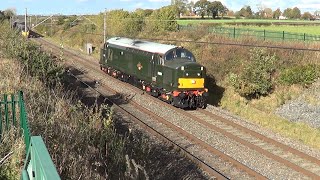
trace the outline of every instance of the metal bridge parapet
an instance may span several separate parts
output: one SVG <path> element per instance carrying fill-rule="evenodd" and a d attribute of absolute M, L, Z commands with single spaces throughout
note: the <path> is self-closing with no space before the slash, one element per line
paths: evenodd
<path fill-rule="evenodd" d="M 10 94 L 12 95 L 5 94 L 0 97 L 0 144 L 1 142 L 1 135 L 12 127 L 20 127 L 20 135 L 23 135 L 24 138 L 26 157 L 21 175 L 21 179 L 24 180 L 42 179 L 51 180 L 61 180 L 57 172 L 56 168 L 42 139 L 41 136 L 31 136 L 28 124 L 27 113 L 25 107 L 23 96 L 23 92 L 21 91 L 17 94 Z M 19 117 L 19 122 L 15 119 Z"/>

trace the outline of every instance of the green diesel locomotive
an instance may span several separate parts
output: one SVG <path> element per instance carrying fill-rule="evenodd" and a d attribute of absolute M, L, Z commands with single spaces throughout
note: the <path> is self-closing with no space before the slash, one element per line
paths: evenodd
<path fill-rule="evenodd" d="M 195 58 L 191 52 L 181 47 L 145 41 L 131 39 L 119 37 L 108 39 L 101 50 L 100 65 L 101 70 L 112 76 L 121 80 L 132 84 L 141 88 L 153 96 L 157 97 L 179 108 L 205 108 L 208 91 L 204 86 L 206 74 L 205 68 L 196 62 Z"/>

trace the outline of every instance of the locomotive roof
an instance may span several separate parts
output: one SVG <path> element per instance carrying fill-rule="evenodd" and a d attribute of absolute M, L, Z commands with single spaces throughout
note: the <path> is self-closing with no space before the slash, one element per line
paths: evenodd
<path fill-rule="evenodd" d="M 158 43 L 132 39 L 120 37 L 115 37 L 108 40 L 106 41 L 110 44 L 137 49 L 153 53 L 165 54 L 170 50 L 177 47 L 177 46 Z"/>

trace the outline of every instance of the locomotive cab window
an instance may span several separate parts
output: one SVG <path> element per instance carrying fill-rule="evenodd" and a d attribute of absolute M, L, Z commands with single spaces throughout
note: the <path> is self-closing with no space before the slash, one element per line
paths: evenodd
<path fill-rule="evenodd" d="M 167 53 L 165 57 L 166 60 L 170 61 L 175 59 L 176 58 L 180 58 L 187 59 L 191 61 L 195 62 L 195 58 L 191 52 L 185 49 L 181 48 L 177 48 L 177 49 L 172 50 Z"/>
<path fill-rule="evenodd" d="M 163 55 L 162 57 L 160 54 L 157 62 L 158 65 L 163 65 L 164 63 Z"/>
<path fill-rule="evenodd" d="M 107 59 L 109 60 L 113 60 L 113 53 L 112 49 L 108 49 L 108 53 L 107 51 L 108 54 Z"/>

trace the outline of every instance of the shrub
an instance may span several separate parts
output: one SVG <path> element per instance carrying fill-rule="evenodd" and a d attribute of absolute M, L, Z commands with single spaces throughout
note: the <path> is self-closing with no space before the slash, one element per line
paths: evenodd
<path fill-rule="evenodd" d="M 63 69 L 58 58 L 54 59 L 48 55 L 44 52 L 42 52 L 40 48 L 34 44 L 24 40 L 19 35 L 19 34 L 11 31 L 7 31 L 6 27 L 4 27 L 2 32 L 4 32 L 2 37 L 0 39 L 6 39 L 1 41 L 4 42 L 0 45 L 1 49 L 0 51 L 8 58 L 12 58 L 17 59 L 24 65 L 25 70 L 27 73 L 40 79 L 48 85 L 52 85 L 60 80 L 63 70 Z"/>
<path fill-rule="evenodd" d="M 283 70 L 280 74 L 279 80 L 281 84 L 289 85 L 298 84 L 306 86 L 309 85 L 314 82 L 316 78 L 320 77 L 320 72 L 319 74 L 320 67 L 316 65 L 312 64 L 307 64 L 309 65 L 301 65 L 288 68 Z"/>
<path fill-rule="evenodd" d="M 272 81 L 271 76 L 274 69 L 274 61 L 276 60 L 276 56 L 267 54 L 264 49 L 255 48 L 250 51 L 250 59 L 246 67 L 241 71 L 237 74 L 233 73 L 230 73 L 228 79 L 230 83 L 240 95 L 248 98 L 251 97 L 258 97 L 261 95 L 267 95 L 272 88 Z"/>
<path fill-rule="evenodd" d="M 176 21 L 176 14 L 177 14 L 176 10 L 174 6 L 166 6 L 154 11 L 153 12 L 146 20 L 147 22 L 143 30 L 149 33 L 165 32 L 168 31 L 175 31 L 178 29 L 178 25 Z M 173 21 L 168 21 L 171 20 Z"/>

